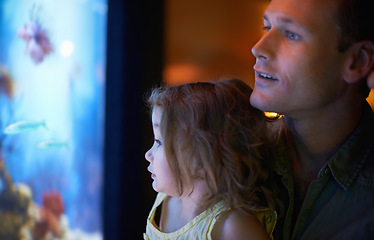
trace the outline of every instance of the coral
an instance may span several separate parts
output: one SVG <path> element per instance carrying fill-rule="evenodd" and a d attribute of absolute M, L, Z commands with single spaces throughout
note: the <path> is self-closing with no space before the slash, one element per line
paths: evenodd
<path fill-rule="evenodd" d="M 40 216 L 39 220 L 35 221 L 34 225 L 31 231 L 32 234 L 35 239 L 43 239 L 50 234 L 55 237 L 63 237 L 64 233 L 60 226 L 61 216 L 64 210 L 63 201 L 60 192 L 50 192 L 48 193 L 44 193 L 43 196 L 42 205 L 39 209 L 39 216 Z"/>
<path fill-rule="evenodd" d="M 23 234 L 24 228 L 30 226 L 32 222 L 32 218 L 29 214 L 29 207 L 32 202 L 30 195 L 26 195 L 16 187 L 10 187 L 3 190 L 0 194 L 0 239 L 4 239 L 15 240 L 24 239 Z"/>
<path fill-rule="evenodd" d="M 13 184 L 12 180 L 5 168 L 4 161 L 0 157 L 0 179 L 3 183 L 3 188 L 0 192 L 0 239 L 15 240 L 22 240 L 31 239 L 36 240 L 59 239 L 64 239 L 64 236 L 67 230 L 67 225 L 63 222 L 62 215 L 64 211 L 64 204 L 60 193 L 56 191 L 44 193 L 42 197 L 42 204 L 39 208 L 32 200 L 32 196 L 30 188 L 24 184 Z"/>

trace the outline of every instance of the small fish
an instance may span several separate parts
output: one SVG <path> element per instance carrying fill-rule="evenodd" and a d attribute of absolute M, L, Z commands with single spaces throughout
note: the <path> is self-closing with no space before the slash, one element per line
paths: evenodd
<path fill-rule="evenodd" d="M 37 146 L 37 148 L 42 149 L 55 149 L 68 148 L 68 143 L 63 141 L 51 140 L 47 141 L 40 142 Z"/>
<path fill-rule="evenodd" d="M 45 121 L 20 121 L 6 127 L 4 131 L 4 134 L 17 134 L 29 131 L 33 131 L 38 129 L 39 127 L 43 127 L 48 130 Z"/>

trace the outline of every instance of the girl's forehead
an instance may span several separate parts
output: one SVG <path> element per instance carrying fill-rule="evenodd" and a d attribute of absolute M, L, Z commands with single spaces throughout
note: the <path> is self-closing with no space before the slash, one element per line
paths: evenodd
<path fill-rule="evenodd" d="M 158 106 L 154 106 L 152 112 L 152 120 L 162 119 L 161 118 L 163 112 L 163 109 L 162 108 Z"/>
<path fill-rule="evenodd" d="M 154 129 L 159 128 L 160 126 L 161 119 L 163 111 L 161 107 L 157 106 L 156 105 L 153 109 L 152 114 L 152 124 Z"/>

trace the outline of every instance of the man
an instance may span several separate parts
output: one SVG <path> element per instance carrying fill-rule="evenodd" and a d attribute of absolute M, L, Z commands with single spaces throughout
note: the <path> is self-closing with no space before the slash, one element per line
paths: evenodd
<path fill-rule="evenodd" d="M 368 93 L 366 82 L 368 75 L 374 67 L 374 28 L 370 13 L 373 8 L 373 0 L 272 0 L 264 15 L 264 25 L 267 32 L 251 50 L 256 58 L 255 71 L 255 86 L 251 98 L 251 104 L 261 110 L 275 112 L 284 115 L 283 120 L 285 128 L 279 144 L 279 153 L 275 170 L 279 176 L 279 186 L 281 198 L 284 205 L 279 217 L 274 239 L 374 239 L 374 114 L 365 100 Z M 372 81 L 368 81 L 368 85 L 372 88 Z"/>

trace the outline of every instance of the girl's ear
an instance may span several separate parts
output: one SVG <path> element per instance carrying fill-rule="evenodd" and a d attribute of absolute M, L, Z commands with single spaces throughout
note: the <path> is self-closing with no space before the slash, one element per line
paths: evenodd
<path fill-rule="evenodd" d="M 362 41 L 354 44 L 348 51 L 348 57 L 347 64 L 344 71 L 343 76 L 344 80 L 348 83 L 355 83 L 367 77 L 374 68 L 374 42 L 368 41 Z"/>

